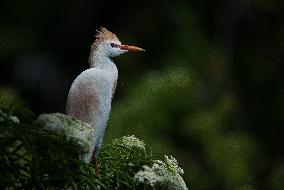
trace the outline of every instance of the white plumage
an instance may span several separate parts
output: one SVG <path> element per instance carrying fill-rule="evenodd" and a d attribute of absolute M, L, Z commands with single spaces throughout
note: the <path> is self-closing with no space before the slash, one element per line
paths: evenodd
<path fill-rule="evenodd" d="M 118 75 L 118 71 L 116 66 L 110 57 L 114 57 L 129 51 L 143 51 L 143 49 L 134 46 L 122 45 L 118 38 L 112 33 L 105 28 L 101 28 L 96 37 L 96 39 L 92 46 L 89 60 L 91 68 L 82 72 L 73 82 L 68 95 L 67 102 L 66 113 L 77 119 L 79 119 L 91 125 L 95 131 L 92 139 L 92 149 L 96 152 L 100 149 L 111 108 L 111 102 L 116 86 Z M 90 160 L 92 156 L 92 151 L 87 155 L 87 160 Z"/>

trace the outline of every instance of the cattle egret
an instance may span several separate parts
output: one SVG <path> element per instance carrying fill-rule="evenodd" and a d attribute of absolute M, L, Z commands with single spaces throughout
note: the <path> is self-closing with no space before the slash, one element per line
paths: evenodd
<path fill-rule="evenodd" d="M 94 129 L 94 134 L 92 138 L 92 147 L 90 148 L 94 151 L 89 154 L 87 160 L 96 162 L 96 155 L 100 149 L 102 142 L 105 130 L 111 109 L 111 101 L 116 87 L 118 76 L 118 71 L 115 64 L 111 58 L 132 51 L 145 51 L 138 47 L 120 44 L 121 43 L 117 36 L 102 26 L 99 31 L 97 31 L 96 39 L 92 45 L 89 60 L 90 68 L 82 72 L 73 82 L 70 89 L 67 100 L 66 113 L 75 118 L 90 124 Z"/>

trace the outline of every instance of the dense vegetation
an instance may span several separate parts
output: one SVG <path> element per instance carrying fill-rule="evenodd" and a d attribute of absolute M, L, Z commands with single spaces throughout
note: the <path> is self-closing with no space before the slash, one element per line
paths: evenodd
<path fill-rule="evenodd" d="M 86 163 L 79 159 L 84 151 L 83 145 L 79 143 L 76 138 L 66 138 L 66 134 L 61 131 L 50 130 L 43 123 L 31 120 L 31 113 L 21 105 L 14 102 L 7 103 L 7 101 L 1 97 L 0 104 L 0 141 L 1 145 L 0 152 L 0 189 L 80 189 L 84 190 L 89 189 L 171 189 L 187 189 L 182 177 L 183 171 L 177 164 L 177 161 L 172 157 L 165 156 L 163 161 L 156 159 L 149 148 L 145 146 L 144 142 L 132 136 L 125 136 L 119 139 L 115 139 L 110 143 L 104 145 L 100 152 L 98 159 L 98 166 Z M 64 122 L 57 122 L 58 126 Z M 64 119 L 62 114 L 60 117 Z"/>

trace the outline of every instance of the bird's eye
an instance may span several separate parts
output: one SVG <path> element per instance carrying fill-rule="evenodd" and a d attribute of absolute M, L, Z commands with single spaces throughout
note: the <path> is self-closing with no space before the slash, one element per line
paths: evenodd
<path fill-rule="evenodd" d="M 112 43 L 111 42 L 111 47 L 114 48 L 118 47 L 118 44 Z"/>

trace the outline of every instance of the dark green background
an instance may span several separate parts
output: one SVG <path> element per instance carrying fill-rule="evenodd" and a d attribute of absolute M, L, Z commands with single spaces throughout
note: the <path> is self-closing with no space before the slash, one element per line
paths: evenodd
<path fill-rule="evenodd" d="M 143 53 L 125 55 L 114 59 L 119 69 L 119 78 L 109 125 L 106 136 L 106 141 L 118 136 L 134 134 L 152 146 L 155 154 L 171 154 L 178 159 L 180 165 L 185 171 L 184 177 L 189 189 L 238 189 L 242 190 L 259 189 L 283 189 L 284 182 L 283 138 L 284 134 L 283 111 L 284 104 L 283 75 L 284 35 L 283 2 L 279 0 L 239 0 L 199 1 L 195 0 L 171 1 L 90 1 L 74 1 L 36 0 L 19 1 L 1 1 L 0 7 L 0 83 L 2 92 L 16 93 L 31 105 L 33 111 L 38 114 L 45 112 L 63 112 L 69 88 L 75 77 L 88 67 L 87 60 L 96 29 L 103 25 L 116 34 L 122 42 L 139 46 L 147 50 Z"/>

